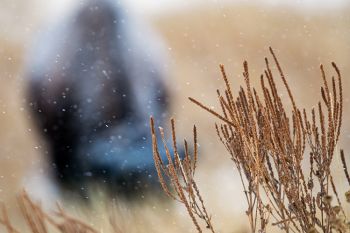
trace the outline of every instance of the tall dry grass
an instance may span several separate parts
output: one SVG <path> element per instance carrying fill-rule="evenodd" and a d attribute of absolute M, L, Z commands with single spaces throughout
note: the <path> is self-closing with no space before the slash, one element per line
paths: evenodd
<path fill-rule="evenodd" d="M 260 94 L 255 87 L 251 85 L 247 61 L 243 62 L 245 87 L 241 87 L 236 97 L 235 96 L 223 65 L 220 66 L 222 75 L 225 85 L 224 91 L 217 90 L 217 95 L 221 108 L 221 113 L 210 108 L 193 98 L 189 98 L 192 102 L 217 118 L 221 123 L 215 124 L 216 132 L 221 142 L 229 153 L 231 159 L 240 176 L 244 194 L 248 207 L 245 213 L 248 218 L 251 232 L 267 232 L 269 225 L 276 227 L 285 232 L 325 233 L 350 231 L 350 224 L 347 217 L 343 200 L 350 202 L 350 191 L 339 193 L 334 181 L 334 176 L 331 168 L 334 157 L 337 152 L 336 147 L 339 140 L 343 116 L 343 91 L 341 74 L 336 64 L 332 63 L 335 75 L 328 82 L 323 65 L 320 66 L 322 81 L 320 100 L 316 108 L 306 109 L 299 108 L 277 58 L 274 52 L 270 47 L 270 51 L 284 88 L 288 92 L 289 103 L 283 102 L 279 93 L 280 89 L 275 80 L 273 70 L 267 58 L 264 59 L 266 67 L 260 77 Z M 167 146 L 162 127 L 160 131 L 168 160 L 163 162 L 159 153 L 155 127 L 151 117 L 151 129 L 155 164 L 157 168 L 159 178 L 165 193 L 185 206 L 194 225 L 200 233 L 203 229 L 197 220 L 203 220 L 206 226 L 211 232 L 215 232 L 210 216 L 207 211 L 195 180 L 194 176 L 198 154 L 197 147 L 197 133 L 194 127 L 194 150 L 190 153 L 186 139 L 184 142 L 185 154 L 183 158 L 178 154 L 174 121 L 171 121 L 173 144 L 171 153 Z M 350 180 L 343 150 L 341 153 L 342 169 L 350 186 Z M 289 104 L 292 106 L 290 112 L 284 107 Z M 169 186 L 164 180 L 170 179 Z M 170 154 L 174 153 L 174 160 Z"/>
<path fill-rule="evenodd" d="M 35 202 L 31 200 L 27 193 L 24 191 L 18 196 L 18 202 L 21 212 L 29 230 L 34 233 L 42 233 L 53 232 L 52 228 L 55 228 L 58 232 L 67 233 L 95 233 L 99 232 L 88 224 L 80 220 L 69 215 L 62 209 L 60 205 L 57 205 L 57 210 L 53 214 L 49 214 L 43 210 L 39 203 L 35 203 Z M 9 233 L 17 233 L 21 232 L 16 228 L 16 223 L 12 223 L 8 215 L 5 205 L 2 205 L 2 214 L 0 217 L 0 224 L 2 224 Z M 115 232 L 119 232 L 117 226 L 111 224 L 113 223 L 112 221 L 110 225 L 115 226 Z"/>

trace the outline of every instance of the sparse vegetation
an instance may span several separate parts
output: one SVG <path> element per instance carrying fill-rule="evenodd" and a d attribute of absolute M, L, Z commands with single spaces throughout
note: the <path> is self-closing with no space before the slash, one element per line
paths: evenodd
<path fill-rule="evenodd" d="M 219 119 L 221 123 L 215 125 L 217 135 L 229 154 L 240 175 L 244 193 L 248 206 L 246 213 L 249 220 L 251 232 L 266 232 L 269 225 L 279 228 L 285 232 L 303 232 L 307 233 L 322 232 L 326 233 L 335 232 L 348 232 L 350 228 L 342 201 L 343 195 L 337 191 L 331 167 L 336 151 L 336 146 L 339 140 L 342 123 L 343 99 L 342 80 L 340 72 L 336 64 L 332 63 L 336 76 L 332 78 L 330 83 L 325 74 L 323 64 L 320 68 L 323 84 L 321 88 L 321 98 L 315 110 L 300 109 L 295 101 L 289 85 L 273 50 L 269 48 L 280 77 L 287 92 L 291 106 L 291 114 L 286 110 L 287 102 L 283 104 L 269 60 L 265 58 L 266 68 L 260 78 L 261 95 L 256 88 L 251 86 L 248 65 L 247 61 L 243 63 L 245 84 L 235 98 L 223 65 L 220 66 L 226 88 L 222 92 L 218 90 L 217 94 L 222 113 L 217 112 L 193 98 L 188 98 L 194 103 Z M 195 171 L 197 158 L 197 133 L 194 127 L 194 151 L 191 157 L 186 140 L 184 144 L 186 153 L 182 160 L 177 150 L 174 120 L 171 121 L 172 130 L 174 161 L 166 144 L 163 140 L 168 160 L 168 165 L 160 159 L 153 120 L 151 119 L 155 163 L 162 186 L 166 194 L 184 204 L 194 224 L 199 232 L 203 231 L 198 222 L 196 216 L 200 219 L 204 220 L 210 230 L 214 232 L 212 223 L 193 177 Z M 341 159 L 346 179 L 350 183 L 344 152 L 340 151 Z M 350 190 L 345 194 L 346 202 L 350 200 Z M 171 188 L 164 182 L 166 178 L 170 179 Z M 163 131 L 160 127 L 160 133 L 164 139 Z"/>

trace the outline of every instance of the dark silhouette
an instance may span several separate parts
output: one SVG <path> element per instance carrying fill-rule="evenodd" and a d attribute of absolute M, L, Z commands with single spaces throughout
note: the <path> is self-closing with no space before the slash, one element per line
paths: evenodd
<path fill-rule="evenodd" d="M 168 94 L 163 79 L 163 60 L 159 47 L 159 40 L 142 26 L 132 22 L 121 8 L 108 1 L 96 0 L 83 3 L 75 13 L 64 21 L 50 27 L 39 35 L 30 53 L 28 61 L 28 100 L 35 121 L 47 144 L 54 174 L 62 188 L 86 195 L 87 184 L 91 181 L 106 184 L 110 190 L 128 193 L 141 190 L 158 182 L 152 158 L 152 150 L 149 126 L 149 116 L 153 115 L 158 119 L 167 118 Z"/>

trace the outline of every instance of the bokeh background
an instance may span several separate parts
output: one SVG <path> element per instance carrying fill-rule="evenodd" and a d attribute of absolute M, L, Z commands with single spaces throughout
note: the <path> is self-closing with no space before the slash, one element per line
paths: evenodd
<path fill-rule="evenodd" d="M 164 39 L 169 59 L 169 84 L 173 92 L 172 116 L 176 117 L 178 137 L 191 137 L 191 125 L 196 124 L 199 132 L 200 158 L 197 180 L 216 227 L 221 232 L 245 232 L 246 224 L 244 213 L 246 207 L 238 176 L 228 155 L 216 137 L 214 126 L 215 119 L 191 103 L 187 98 L 192 96 L 217 110 L 216 89 L 223 87 L 218 64 L 224 64 L 234 89 L 237 90 L 242 83 L 242 60 L 248 60 L 253 85 L 258 85 L 258 79 L 264 67 L 264 57 L 269 56 L 268 47 L 272 46 L 277 54 L 299 106 L 306 107 L 314 106 L 319 98 L 320 77 L 319 64 L 324 63 L 327 73 L 331 75 L 331 61 L 336 61 L 343 75 L 345 105 L 343 130 L 339 147 L 349 151 L 350 127 L 348 121 L 350 114 L 349 97 L 350 79 L 350 6 L 345 0 L 303 1 L 232 1 L 226 0 L 206 1 L 164 0 L 160 1 L 130 0 L 125 2 L 125 6 L 132 15 L 148 22 Z M 47 1 L 41 0 L 1 0 L 0 17 L 0 200 L 6 204 L 13 219 L 21 225 L 15 196 L 24 188 L 48 208 L 57 200 L 63 202 L 48 178 L 44 151 L 34 130 L 24 103 L 25 97 L 23 91 L 26 83 L 23 67 L 26 58 L 26 52 L 37 32 L 56 18 L 66 16 L 78 1 L 58 0 Z M 148 200 L 139 204 L 117 202 L 117 218 L 126 232 L 195 232 L 183 208 L 174 203 L 160 202 L 156 200 Z M 87 220 L 98 229 L 104 229 L 107 216 L 104 211 L 105 202 L 101 200 L 94 206 L 94 211 L 86 211 L 78 205 L 65 204 L 70 213 Z M 281 95 L 286 94 L 281 87 Z M 338 182 L 344 182 L 340 177 Z"/>

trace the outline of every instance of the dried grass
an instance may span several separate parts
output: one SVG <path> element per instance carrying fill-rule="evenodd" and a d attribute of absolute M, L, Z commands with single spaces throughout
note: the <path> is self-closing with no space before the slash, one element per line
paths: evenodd
<path fill-rule="evenodd" d="M 24 190 L 18 197 L 18 202 L 21 212 L 29 230 L 33 233 L 42 233 L 53 232 L 52 227 L 56 229 L 55 233 L 56 232 L 69 233 L 95 233 L 99 232 L 86 223 L 67 214 L 58 203 L 57 206 L 57 210 L 53 214 L 49 214 L 45 212 L 42 208 L 39 203 L 35 203 Z M 7 213 L 5 205 L 2 205 L 2 216 L 0 216 L 0 223 L 6 228 L 7 232 L 12 233 L 19 233 L 20 231 L 11 223 Z"/>
<path fill-rule="evenodd" d="M 342 202 L 333 179 L 331 166 L 340 134 L 342 124 L 343 98 L 342 80 L 340 72 L 336 64 L 332 63 L 336 76 L 332 78 L 330 83 L 325 74 L 323 64 L 320 68 L 322 78 L 321 97 L 316 109 L 306 110 L 298 107 L 273 49 L 269 48 L 284 87 L 287 91 L 291 107 L 291 113 L 287 112 L 285 107 L 287 104 L 282 102 L 269 60 L 265 58 L 266 68 L 260 78 L 262 95 L 251 85 L 247 61 L 243 63 L 244 70 L 245 88 L 241 87 L 235 98 L 223 65 L 219 66 L 226 86 L 224 91 L 217 91 L 218 97 L 222 112 L 220 113 L 210 108 L 193 98 L 188 99 L 223 122 L 215 125 L 218 137 L 229 153 L 234 164 L 239 173 L 248 206 L 246 213 L 250 224 L 251 232 L 266 232 L 269 225 L 276 226 L 286 232 L 349 232 L 349 226 Z M 194 127 L 194 156 L 190 156 L 186 140 L 184 159 L 180 159 L 177 149 L 174 120 L 171 121 L 172 131 L 174 161 L 165 142 L 163 129 L 159 128 L 168 160 L 167 164 L 161 160 L 153 120 L 151 118 L 154 158 L 160 180 L 165 193 L 185 206 L 191 219 L 198 231 L 202 233 L 202 229 L 198 223 L 197 218 L 204 220 L 210 230 L 214 232 L 213 226 L 204 205 L 193 177 L 197 160 L 197 133 Z M 341 151 L 341 157 L 346 178 L 350 185 L 350 180 L 343 151 Z M 350 200 L 350 190 L 344 195 L 349 203 Z M 169 185 L 165 180 L 170 179 Z M 203 211 L 198 213 L 198 209 Z"/>
<path fill-rule="evenodd" d="M 164 161 L 163 161 L 159 153 L 153 117 L 150 121 L 153 146 L 153 156 L 160 183 L 165 193 L 171 198 L 181 203 L 185 206 L 190 217 L 198 232 L 202 232 L 202 229 L 198 221 L 199 219 L 205 222 L 206 226 L 211 232 L 215 232 L 211 222 L 211 218 L 206 209 L 204 202 L 194 178 L 196 168 L 198 153 L 197 134 L 195 125 L 193 128 L 193 153 L 191 155 L 187 141 L 184 139 L 184 148 L 185 154 L 182 160 L 180 157 L 177 147 L 176 140 L 175 123 L 173 119 L 171 121 L 172 136 L 173 146 L 172 144 L 174 157 L 171 156 L 171 152 L 167 146 L 163 129 L 160 127 L 159 129 L 164 146 L 168 164 L 166 166 Z M 167 183 L 167 179 L 171 180 Z"/>

